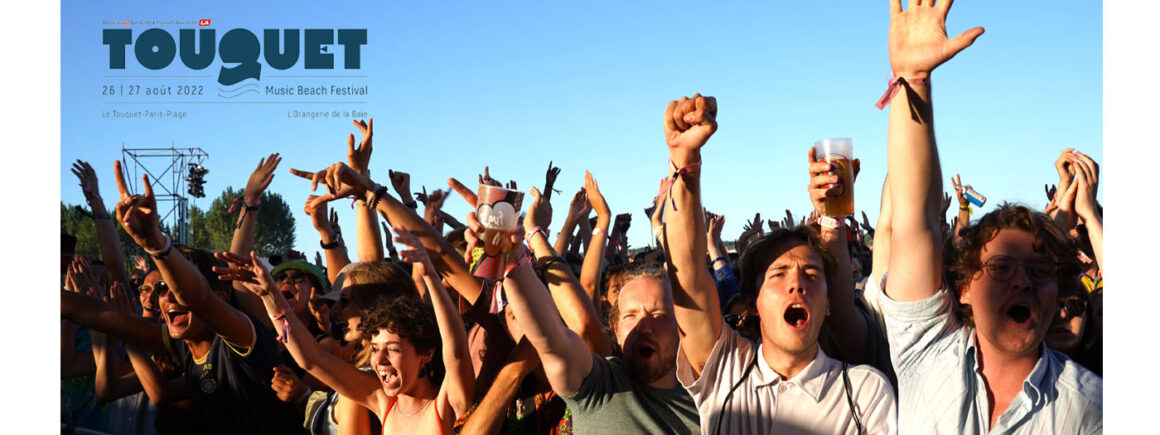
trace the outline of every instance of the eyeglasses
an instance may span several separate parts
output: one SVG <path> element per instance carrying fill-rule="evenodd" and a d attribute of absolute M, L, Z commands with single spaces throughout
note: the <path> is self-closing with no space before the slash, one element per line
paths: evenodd
<path fill-rule="evenodd" d="M 1077 317 L 1082 315 L 1086 312 L 1087 304 L 1084 300 L 1076 298 L 1064 300 L 1058 301 L 1059 308 L 1065 311 L 1067 318 Z"/>
<path fill-rule="evenodd" d="M 163 295 L 169 291 L 169 288 L 165 281 L 161 280 L 157 280 L 151 285 L 143 285 L 139 287 L 139 291 L 150 292 L 154 292 L 159 295 Z"/>
<path fill-rule="evenodd" d="M 1034 259 L 1021 264 L 1011 257 L 1000 255 L 991 258 L 979 266 L 993 279 L 999 282 L 1007 282 L 1013 278 L 1018 268 L 1022 267 L 1032 282 L 1038 284 L 1044 284 L 1057 279 L 1057 266 L 1051 261 L 1044 259 Z"/>
<path fill-rule="evenodd" d="M 745 329 L 756 323 L 760 322 L 759 316 L 754 315 L 744 316 L 733 314 L 727 314 L 723 316 L 724 323 L 736 330 L 739 329 Z"/>
<path fill-rule="evenodd" d="M 302 274 L 284 274 L 279 277 L 275 277 L 275 282 L 280 283 L 287 279 L 291 280 L 291 284 L 299 284 L 307 281 L 307 277 Z"/>

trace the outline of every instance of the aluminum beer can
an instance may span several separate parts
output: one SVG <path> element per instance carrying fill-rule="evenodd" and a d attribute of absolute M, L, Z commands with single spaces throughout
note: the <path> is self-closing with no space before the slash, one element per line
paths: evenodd
<path fill-rule="evenodd" d="M 964 187 L 964 194 L 968 201 L 975 205 L 977 207 L 982 207 L 986 201 L 986 197 L 980 193 L 976 191 L 971 187 Z"/>

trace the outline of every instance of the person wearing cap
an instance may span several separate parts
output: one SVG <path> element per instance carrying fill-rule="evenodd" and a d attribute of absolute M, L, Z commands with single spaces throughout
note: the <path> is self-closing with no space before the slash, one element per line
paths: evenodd
<path fill-rule="evenodd" d="M 316 321 L 310 312 L 309 303 L 312 295 L 328 294 L 329 286 L 321 271 L 317 266 L 301 261 L 287 261 L 280 264 L 273 269 L 272 273 L 279 290 L 287 300 L 293 312 L 305 324 L 316 339 L 322 340 L 327 332 L 325 326 L 320 324 L 321 320 Z"/>

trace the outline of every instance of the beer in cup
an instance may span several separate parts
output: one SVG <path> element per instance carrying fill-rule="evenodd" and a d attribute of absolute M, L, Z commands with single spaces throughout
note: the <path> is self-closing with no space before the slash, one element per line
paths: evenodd
<path fill-rule="evenodd" d="M 511 249 L 510 235 L 518 229 L 519 224 L 518 219 L 524 193 L 486 184 L 480 184 L 478 190 L 477 217 L 484 230 L 479 236 L 487 256 L 495 256 L 505 253 Z"/>
<path fill-rule="evenodd" d="M 827 196 L 824 200 L 821 215 L 833 218 L 841 218 L 854 215 L 854 176 L 852 164 L 852 140 L 848 138 L 829 138 L 815 142 L 814 146 L 818 159 L 829 163 L 837 167 L 831 173 L 839 177 L 838 192 L 837 196 Z"/>

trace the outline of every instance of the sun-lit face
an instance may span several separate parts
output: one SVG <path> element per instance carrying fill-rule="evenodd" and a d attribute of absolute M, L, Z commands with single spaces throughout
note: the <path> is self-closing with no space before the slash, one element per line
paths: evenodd
<path fill-rule="evenodd" d="M 434 349 L 419 353 L 410 341 L 384 328 L 380 328 L 370 341 L 372 367 L 379 378 L 386 393 L 391 396 L 409 393 L 418 384 L 422 367 L 431 360 Z"/>
<path fill-rule="evenodd" d="M 638 381 L 646 384 L 654 382 L 674 371 L 679 341 L 670 288 L 661 281 L 651 277 L 641 277 L 622 285 L 618 300 L 619 310 L 616 321 L 616 336 L 627 363 Z"/>
<path fill-rule="evenodd" d="M 819 253 L 802 242 L 794 242 L 793 246 L 775 259 L 766 269 L 759 286 L 756 307 L 760 316 L 762 340 L 776 350 L 790 355 L 805 354 L 815 351 L 819 334 L 825 317 L 829 314 L 828 289 L 825 277 L 823 259 Z"/>
<path fill-rule="evenodd" d="M 314 284 L 306 273 L 292 269 L 288 269 L 280 272 L 274 277 L 279 289 L 296 315 L 302 316 L 308 311 L 308 301 Z"/>
<path fill-rule="evenodd" d="M 1058 280 L 1054 278 L 1034 280 L 1028 270 L 1029 264 L 1042 264 L 1048 259 L 1034 250 L 1034 236 L 1026 231 L 1014 229 L 1002 229 L 982 248 L 980 261 L 986 263 L 998 257 L 1006 257 L 1018 266 L 1009 280 L 1001 281 L 994 278 L 993 273 L 981 269 L 974 274 L 965 289 L 961 291 L 960 302 L 970 306 L 979 339 L 1000 352 L 1015 356 L 1037 355 L 1039 345 L 1043 340 L 1059 310 L 1057 303 Z"/>
<path fill-rule="evenodd" d="M 1087 304 L 1077 295 L 1072 294 L 1059 296 L 1058 309 L 1045 340 L 1048 347 L 1070 354 L 1079 349 L 1087 322 L 1087 315 L 1086 310 L 1079 310 L 1082 305 L 1085 309 Z M 1070 304 L 1072 310 L 1078 310 L 1078 316 L 1068 312 Z"/>

